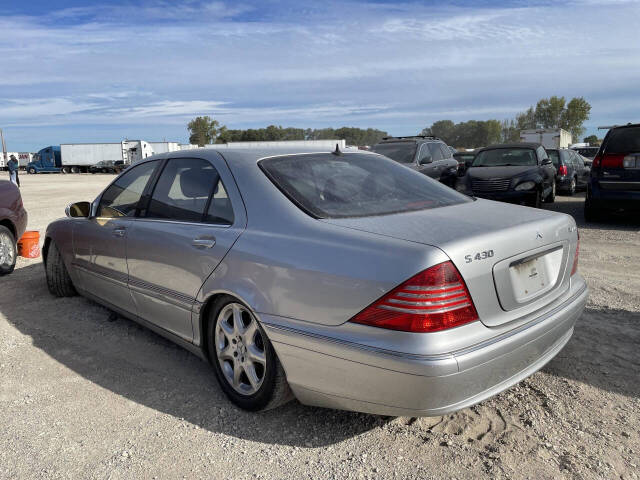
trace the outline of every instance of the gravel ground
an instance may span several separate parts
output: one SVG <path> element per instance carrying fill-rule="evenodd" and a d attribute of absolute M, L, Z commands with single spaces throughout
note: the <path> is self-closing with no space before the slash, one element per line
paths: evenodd
<path fill-rule="evenodd" d="M 640 477 L 640 221 L 621 217 L 602 224 L 585 226 L 582 214 L 583 193 L 574 197 L 560 197 L 548 208 L 574 215 L 581 230 L 580 270 L 592 289 L 588 305 L 568 346 L 546 368 L 497 397 L 455 414 L 434 418 L 393 418 L 305 407 L 294 401 L 274 411 L 254 415 L 236 409 L 224 398 L 208 365 L 168 341 L 82 298 L 56 299 L 47 293 L 41 261 L 20 259 L 15 273 L 0 282 L 0 478 L 206 478 L 221 479 L 284 478 L 612 478 L 631 479 Z M 30 216 L 30 229 L 45 230 L 47 223 L 63 214 L 64 206 L 71 201 L 92 199 L 114 177 L 106 175 L 24 176 L 22 194 Z"/>

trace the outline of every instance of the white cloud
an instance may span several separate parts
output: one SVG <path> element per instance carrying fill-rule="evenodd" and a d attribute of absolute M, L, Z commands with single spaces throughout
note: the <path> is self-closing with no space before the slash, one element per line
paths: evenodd
<path fill-rule="evenodd" d="M 279 11 L 268 14 L 262 6 L 216 2 L 176 2 L 147 0 L 140 6 L 115 7 L 103 4 L 59 10 L 41 17 L 0 17 L 0 31 L 7 32 L 0 44 L 2 62 L 0 112 L 0 125 L 26 126 L 47 125 L 76 125 L 79 131 L 104 124 L 141 125 L 176 125 L 182 135 L 186 118 L 199 114 L 214 114 L 231 128 L 273 123 L 300 127 L 351 124 L 383 128 L 393 133 L 411 133 L 440 118 L 506 118 L 547 95 L 584 96 L 593 103 L 592 120 L 625 114 L 632 99 L 625 100 L 640 79 L 640 50 L 635 19 L 640 18 L 640 3 L 631 1 L 587 0 L 562 5 L 544 4 L 516 8 L 428 6 L 413 4 L 363 4 L 358 2 L 279 6 Z M 249 21 L 243 15 L 248 13 L 257 15 Z"/>

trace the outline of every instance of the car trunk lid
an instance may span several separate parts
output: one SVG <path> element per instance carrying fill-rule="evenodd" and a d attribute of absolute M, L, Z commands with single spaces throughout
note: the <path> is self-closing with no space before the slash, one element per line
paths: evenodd
<path fill-rule="evenodd" d="M 438 247 L 449 256 L 464 278 L 482 322 L 488 326 L 502 325 L 542 308 L 564 293 L 569 287 L 570 270 L 577 239 L 575 223 L 571 216 L 480 199 L 475 201 L 446 207 L 382 216 L 322 220 L 331 224 Z"/>

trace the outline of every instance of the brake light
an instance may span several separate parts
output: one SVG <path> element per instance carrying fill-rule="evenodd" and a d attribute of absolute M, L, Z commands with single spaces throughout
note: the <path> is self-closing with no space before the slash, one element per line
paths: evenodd
<path fill-rule="evenodd" d="M 580 243 L 579 231 L 577 237 L 576 253 L 575 251 L 575 253 L 574 260 L 572 268 L 571 275 L 572 276 L 576 273 L 577 273 Z"/>
<path fill-rule="evenodd" d="M 623 164 L 624 154 L 604 154 L 601 158 L 601 166 L 604 168 L 608 167 L 609 168 L 623 168 Z"/>
<path fill-rule="evenodd" d="M 560 165 L 558 169 L 558 173 L 563 176 L 567 175 L 568 174 L 568 170 L 566 165 Z"/>
<path fill-rule="evenodd" d="M 602 156 L 600 155 L 596 155 L 593 160 L 592 165 L 592 167 L 599 167 L 601 163 Z"/>
<path fill-rule="evenodd" d="M 422 271 L 379 299 L 352 318 L 352 322 L 388 329 L 422 333 L 439 331 L 455 327 L 478 320 L 478 315 L 465 283 L 455 266 L 448 261 Z"/>

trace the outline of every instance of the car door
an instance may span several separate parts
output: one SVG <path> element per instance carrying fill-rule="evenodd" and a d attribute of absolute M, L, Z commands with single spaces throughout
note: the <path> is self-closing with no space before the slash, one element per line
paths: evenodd
<path fill-rule="evenodd" d="M 441 161 L 441 168 L 439 168 L 440 176 L 439 180 L 443 183 L 453 187 L 458 171 L 458 162 L 453 156 L 452 152 L 447 145 L 443 143 L 439 143 L 438 146 L 442 152 L 443 158 Z"/>
<path fill-rule="evenodd" d="M 126 258 L 126 243 L 127 235 L 134 219 L 138 205 L 156 170 L 160 164 L 159 159 L 136 165 L 115 180 L 94 203 L 91 217 L 74 222 L 73 233 L 74 265 L 81 279 L 78 287 L 115 308 L 136 315 L 136 308 L 127 286 L 128 274 Z"/>
<path fill-rule="evenodd" d="M 576 152 L 571 152 L 571 156 L 573 157 L 573 162 L 575 166 L 577 177 L 577 184 L 582 187 L 586 186 L 588 180 L 589 174 L 589 170 L 585 166 L 583 158 Z"/>
<path fill-rule="evenodd" d="M 417 166 L 418 171 L 434 179 L 439 180 L 440 176 L 440 164 L 439 162 L 442 158 L 442 154 L 438 148 L 432 148 L 432 143 L 424 143 L 419 147 Z"/>
<path fill-rule="evenodd" d="M 556 170 L 553 164 L 546 151 L 543 147 L 538 147 L 537 150 L 538 163 L 543 180 L 542 181 L 545 194 L 546 196 L 550 190 L 555 182 Z"/>
<path fill-rule="evenodd" d="M 193 337 L 191 314 L 196 295 L 207 278 L 223 259 L 246 225 L 246 219 L 241 198 L 226 164 L 222 158 L 218 157 L 215 161 L 198 158 L 172 158 L 167 161 L 158 177 L 149 198 L 148 204 L 144 205 L 134 226 L 128 234 L 127 245 L 127 262 L 129 273 L 129 288 L 136 304 L 139 317 L 190 342 Z"/>

